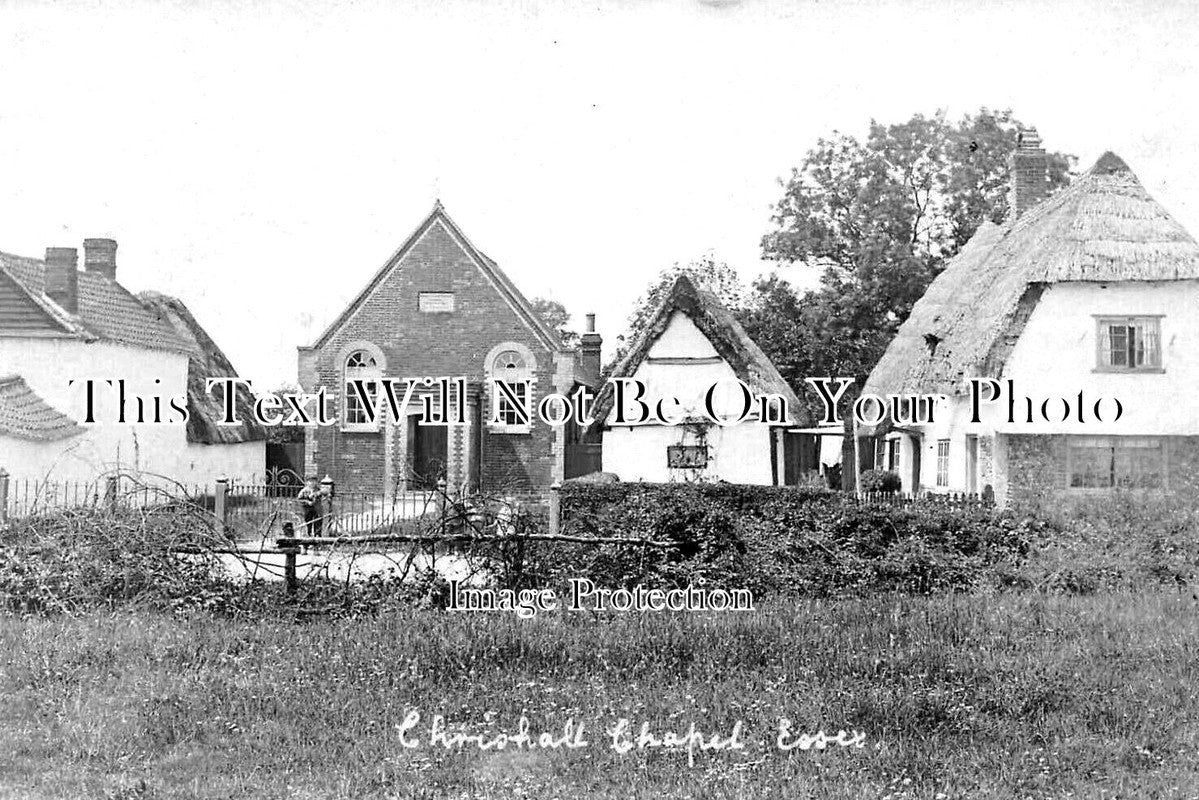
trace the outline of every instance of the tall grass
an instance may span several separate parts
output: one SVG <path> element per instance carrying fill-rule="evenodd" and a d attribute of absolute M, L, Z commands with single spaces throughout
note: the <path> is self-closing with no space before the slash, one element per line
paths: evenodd
<path fill-rule="evenodd" d="M 1199 795 L 1199 609 L 1189 592 L 1076 596 L 1013 595 L 782 603 L 744 614 L 543 615 L 534 619 L 420 610 L 298 624 L 129 611 L 76 617 L 0 617 L 0 795 L 15 797 L 333 797 L 645 797 L 931 798 L 1192 797 Z M 536 730 L 558 728 L 571 716 L 587 725 L 591 747 L 570 752 L 406 749 L 395 730 L 413 708 L 473 732 L 514 730 L 522 713 Z M 683 752 L 611 751 L 601 730 L 621 717 L 663 729 L 728 733 L 741 719 L 750 745 L 743 753 L 699 753 L 692 768 Z M 867 734 L 866 748 L 779 753 L 772 736 L 778 717 L 790 717 L 800 731 L 856 729 Z"/>

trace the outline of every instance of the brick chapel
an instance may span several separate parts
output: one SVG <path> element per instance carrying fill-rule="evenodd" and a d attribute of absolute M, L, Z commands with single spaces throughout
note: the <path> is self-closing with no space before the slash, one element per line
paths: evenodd
<path fill-rule="evenodd" d="M 593 331 L 593 316 L 577 350 L 567 348 L 495 262 L 472 245 L 439 202 L 354 299 L 312 345 L 298 348 L 298 376 L 306 392 L 324 386 L 336 398 L 337 424 L 306 429 L 305 471 L 334 478 L 340 491 L 371 492 L 391 498 L 402 492 L 428 490 L 443 478 L 452 491 L 540 491 L 556 481 L 599 468 L 597 445 L 584 445 L 578 425 L 550 425 L 533 416 L 525 423 L 510 400 L 528 398 L 532 410 L 548 392 L 570 396 L 581 387 L 599 384 L 601 338 Z M 388 413 L 380 387 L 386 378 L 400 395 L 416 383 L 405 418 L 397 424 Z M 435 409 L 447 398 L 449 417 L 466 423 L 436 427 L 417 423 L 428 394 Z M 424 377 L 465 377 L 464 409 L 458 409 L 458 393 L 422 385 Z M 493 398 L 493 377 L 507 383 L 513 392 Z M 365 399 L 376 406 L 373 415 L 351 383 L 367 388 Z"/>

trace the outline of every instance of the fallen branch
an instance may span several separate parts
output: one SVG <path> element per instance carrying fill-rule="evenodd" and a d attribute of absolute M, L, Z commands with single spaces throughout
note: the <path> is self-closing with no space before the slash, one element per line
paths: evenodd
<path fill-rule="evenodd" d="M 278 548 L 300 548 L 310 546 L 350 545 L 401 542 L 414 542 L 430 544 L 441 543 L 501 543 L 513 541 L 548 541 L 592 545 L 637 545 L 664 548 L 673 548 L 681 546 L 676 542 L 663 542 L 654 540 L 613 537 L 576 536 L 560 534 L 516 534 L 509 536 L 478 536 L 466 534 L 448 535 L 384 534 L 332 537 L 282 537 L 275 539 Z"/>

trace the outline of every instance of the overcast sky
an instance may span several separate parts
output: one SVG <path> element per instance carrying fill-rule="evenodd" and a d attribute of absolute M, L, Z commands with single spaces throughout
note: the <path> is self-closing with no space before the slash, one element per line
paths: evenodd
<path fill-rule="evenodd" d="M 183 298 L 242 373 L 269 389 L 295 376 L 295 347 L 315 338 L 440 199 L 470 239 L 501 265 L 526 295 L 557 298 L 578 318 L 593 310 L 608 342 L 621 332 L 633 301 L 659 269 L 712 252 L 750 279 L 774 266 L 760 260 L 759 244 L 785 176 L 817 138 L 834 130 L 863 134 L 871 118 L 890 123 L 945 108 L 953 118 L 982 107 L 1007 108 L 1037 126 L 1048 149 L 1075 153 L 1084 168 L 1108 148 L 1122 155 L 1153 194 L 1193 232 L 1199 232 L 1199 4 L 1188 2 L 792 2 L 675 0 L 659 2 L 443 2 L 422 3 L 0 3 L 0 250 L 41 257 L 46 246 L 78 246 L 91 235 L 118 239 L 119 280 L 131 290 L 155 289 Z M 802 269 L 783 268 L 783 275 L 803 281 Z"/>

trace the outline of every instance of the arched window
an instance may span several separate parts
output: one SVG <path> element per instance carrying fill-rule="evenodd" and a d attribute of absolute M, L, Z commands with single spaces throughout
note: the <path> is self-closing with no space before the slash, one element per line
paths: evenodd
<path fill-rule="evenodd" d="M 381 372 L 376 358 L 370 353 L 364 350 L 356 350 L 346 358 L 344 373 L 343 427 L 354 429 L 372 430 L 377 428 L 378 419 L 376 410 L 373 420 L 371 411 L 378 408 L 377 402 L 381 383 Z"/>
<path fill-rule="evenodd" d="M 532 416 L 531 402 L 533 373 L 535 368 L 532 357 L 526 348 L 513 345 L 501 345 L 493 356 L 488 368 L 494 394 L 491 422 L 492 427 L 513 432 L 528 432 Z"/>

